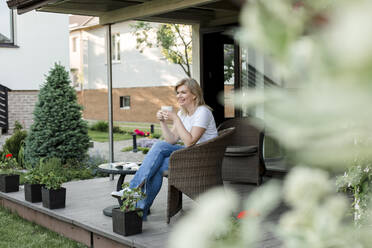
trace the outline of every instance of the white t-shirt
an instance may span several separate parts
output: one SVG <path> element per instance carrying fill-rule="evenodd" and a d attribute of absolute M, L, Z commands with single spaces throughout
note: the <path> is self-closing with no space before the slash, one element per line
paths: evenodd
<path fill-rule="evenodd" d="M 210 109 L 209 109 L 205 106 L 199 106 L 191 116 L 187 115 L 183 115 L 180 110 L 177 114 L 180 118 L 184 126 L 189 133 L 194 125 L 195 126 L 201 127 L 206 129 L 206 130 L 201 137 L 197 142 L 197 144 L 208 140 L 218 136 L 218 133 L 216 127 L 215 121 L 212 113 Z"/>

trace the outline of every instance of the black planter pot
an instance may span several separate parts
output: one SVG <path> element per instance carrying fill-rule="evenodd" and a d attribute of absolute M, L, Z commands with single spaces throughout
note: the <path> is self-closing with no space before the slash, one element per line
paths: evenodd
<path fill-rule="evenodd" d="M 51 209 L 65 208 L 66 193 L 66 189 L 64 188 L 63 187 L 57 190 L 49 189 L 44 188 L 46 187 L 42 187 L 42 203 L 43 207 L 45 207 Z"/>
<path fill-rule="evenodd" d="M 15 192 L 19 191 L 19 175 L 11 174 L 13 175 L 5 174 L 0 174 L 0 191 L 3 192 L 7 193 L 11 192 Z"/>
<path fill-rule="evenodd" d="M 119 208 L 114 208 L 112 211 L 113 232 L 126 236 L 142 233 L 142 219 L 143 218 L 138 215 L 137 211 L 126 212 L 122 212 Z"/>
<path fill-rule="evenodd" d="M 42 201 L 42 197 L 41 188 L 43 185 L 39 184 L 25 184 L 24 187 L 25 196 L 25 200 L 33 203 L 40 202 Z"/>

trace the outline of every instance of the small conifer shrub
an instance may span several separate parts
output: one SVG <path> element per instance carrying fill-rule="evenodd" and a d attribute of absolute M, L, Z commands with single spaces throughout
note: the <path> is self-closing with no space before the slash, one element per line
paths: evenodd
<path fill-rule="evenodd" d="M 85 157 L 89 146 L 88 125 L 82 118 L 82 107 L 78 104 L 75 90 L 71 86 L 69 75 L 64 66 L 56 63 L 49 73 L 46 77 L 46 81 L 41 88 L 38 97 L 38 101 L 33 112 L 34 118 L 34 122 L 27 137 L 25 145 L 25 157 L 26 161 L 34 165 L 38 163 L 41 158 L 59 158 L 64 164 L 68 159 L 73 160 L 82 161 Z"/>

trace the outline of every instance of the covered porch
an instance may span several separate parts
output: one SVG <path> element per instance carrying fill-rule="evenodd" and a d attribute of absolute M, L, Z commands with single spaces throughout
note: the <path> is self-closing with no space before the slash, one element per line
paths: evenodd
<path fill-rule="evenodd" d="M 265 60 L 256 56 L 252 56 L 253 52 L 246 48 L 241 48 L 232 38 L 230 31 L 238 26 L 241 1 L 215 0 L 143 0 L 137 1 L 123 0 L 10 0 L 7 2 L 9 7 L 17 10 L 21 14 L 35 9 L 41 11 L 82 15 L 99 16 L 100 23 L 107 26 L 106 42 L 107 46 L 107 60 L 110 142 L 109 160 L 113 163 L 113 142 L 112 131 L 113 127 L 112 104 L 111 25 L 120 22 L 128 20 L 139 20 L 172 23 L 190 24 L 193 28 L 193 77 L 199 81 L 204 91 L 206 102 L 213 108 L 217 125 L 230 118 L 254 116 L 261 117 L 262 109 L 251 112 L 229 106 L 226 101 L 221 104 L 218 99 L 220 92 L 226 93 L 246 87 L 258 87 L 263 89 L 267 86 L 276 86 L 274 80 L 265 75 Z M 168 238 L 173 226 L 196 203 L 184 196 L 183 207 L 184 211 L 172 218 L 170 225 L 166 224 L 166 212 L 167 182 L 165 178 L 161 190 L 153 205 L 148 221 L 143 224 L 143 234 L 125 237 L 113 233 L 111 218 L 103 215 L 102 210 L 109 205 L 117 203 L 109 194 L 115 189 L 116 181 L 107 178 L 99 178 L 90 180 L 71 182 L 64 184 L 67 189 L 66 209 L 50 210 L 44 208 L 40 204 L 31 204 L 25 201 L 22 188 L 18 193 L 0 194 L 0 204 L 17 212 L 24 218 L 45 226 L 50 229 L 83 243 L 91 247 L 166 247 Z M 229 48 L 232 52 L 234 64 L 232 81 L 224 82 L 224 72 L 225 48 Z M 257 186 L 249 184 L 243 184 L 227 183 L 240 194 L 242 202 Z M 258 247 L 280 247 L 280 242 L 267 231 Z M 267 161 L 266 165 L 269 175 L 273 175 L 281 161 Z M 285 208 L 277 209 L 268 221 L 275 221 Z"/>
<path fill-rule="evenodd" d="M 125 237 L 117 234 L 112 231 L 112 218 L 103 215 L 102 210 L 109 205 L 117 204 L 117 201 L 110 194 L 116 186 L 116 180 L 111 181 L 106 178 L 98 178 L 96 179 L 69 182 L 63 185 L 67 190 L 66 208 L 62 209 L 52 210 L 42 207 L 42 203 L 32 203 L 25 201 L 23 187 L 21 187 L 19 192 L 11 193 L 4 193 L 0 192 L 0 204 L 14 212 L 18 213 L 23 218 L 41 225 L 74 240 L 78 241 L 90 247 L 100 248 L 121 247 L 160 248 L 167 247 L 167 241 L 173 226 L 197 203 L 184 196 L 183 211 L 172 218 L 170 224 L 166 224 L 167 179 L 164 179 L 162 188 L 151 209 L 151 215 L 148 216 L 148 221 L 143 222 L 143 231 L 141 234 Z M 257 186 L 249 184 L 236 184 L 224 182 L 225 184 L 237 191 L 243 201 Z M 280 241 L 270 233 L 266 231 L 258 247 L 280 247 Z M 275 210 L 267 221 L 276 221 L 281 213 L 286 210 L 283 206 Z M 129 175 L 126 181 L 132 179 Z M 266 181 L 271 179 L 265 178 Z"/>

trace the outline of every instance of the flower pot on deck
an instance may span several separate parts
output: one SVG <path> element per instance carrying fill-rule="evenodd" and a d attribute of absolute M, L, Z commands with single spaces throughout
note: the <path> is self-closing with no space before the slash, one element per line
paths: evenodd
<path fill-rule="evenodd" d="M 3 192 L 7 193 L 11 192 L 15 192 L 19 191 L 19 175 L 11 174 L 0 174 L 0 191 Z"/>
<path fill-rule="evenodd" d="M 142 233 L 142 219 L 143 218 L 138 215 L 138 211 L 123 212 L 118 208 L 114 208 L 112 211 L 113 232 L 126 236 Z"/>
<path fill-rule="evenodd" d="M 45 207 L 51 209 L 65 208 L 66 193 L 66 189 L 62 187 L 62 188 L 56 190 L 52 189 L 48 189 L 44 187 L 42 187 L 42 203 L 43 207 Z"/>
<path fill-rule="evenodd" d="M 43 201 L 42 200 L 42 196 L 41 189 L 43 185 L 39 184 L 25 184 L 24 187 L 25 196 L 25 200 L 34 203 Z"/>

